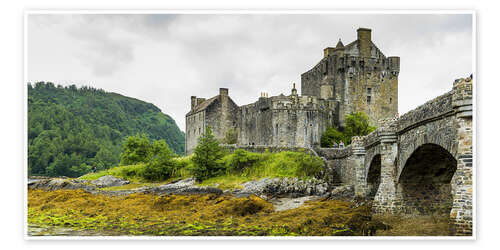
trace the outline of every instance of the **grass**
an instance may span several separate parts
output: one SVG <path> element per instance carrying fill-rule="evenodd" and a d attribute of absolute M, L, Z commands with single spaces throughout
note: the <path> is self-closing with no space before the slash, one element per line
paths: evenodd
<path fill-rule="evenodd" d="M 119 166 L 115 167 L 105 170 L 100 171 L 96 173 L 90 173 L 79 177 L 79 179 L 88 180 L 96 180 L 103 176 L 107 175 L 111 175 L 116 177 L 121 178 L 128 180 L 132 182 L 144 182 L 144 180 L 138 176 L 139 171 L 146 166 L 143 164 L 139 164 L 137 165 Z"/>
<path fill-rule="evenodd" d="M 225 171 L 217 176 L 208 179 L 201 182 L 200 185 L 205 186 L 213 186 L 219 183 L 218 187 L 222 189 L 228 189 L 241 188 L 242 183 L 253 180 L 258 180 L 264 178 L 287 177 L 298 177 L 302 179 L 312 178 L 313 175 L 321 170 L 323 166 L 323 161 L 318 157 L 314 157 L 304 152 L 254 153 L 240 150 L 232 154 L 228 154 L 221 160 L 220 164 L 224 165 Z M 139 165 L 119 166 L 106 170 L 81 176 L 80 179 L 89 180 L 95 180 L 106 175 L 110 175 L 128 180 L 133 183 L 152 183 L 141 177 L 139 173 L 145 168 L 145 164 L 137 164 Z M 174 158 L 176 166 L 171 174 L 171 178 L 160 183 L 165 183 L 175 179 L 193 177 L 189 170 L 192 169 L 193 163 L 190 156 Z"/>
<path fill-rule="evenodd" d="M 228 175 L 224 175 L 211 178 L 203 181 L 200 185 L 203 186 L 216 186 L 218 183 L 217 187 L 224 190 L 229 189 L 239 189 L 243 188 L 241 185 L 242 183 L 247 182 L 253 180 L 251 177 L 245 177 L 240 175 L 234 174 L 226 174 Z"/>
<path fill-rule="evenodd" d="M 308 236 L 361 235 L 364 227 L 370 223 L 370 208 L 363 206 L 353 208 L 351 203 L 344 201 L 326 200 L 307 202 L 305 206 L 285 211 L 274 212 L 272 204 L 255 196 L 239 198 L 228 195 L 169 195 L 161 196 L 150 194 L 133 194 L 125 196 L 108 196 L 88 193 L 81 190 L 69 190 L 47 191 L 29 189 L 28 194 L 28 224 L 48 228 L 61 227 L 70 228 L 74 230 L 95 230 L 100 232 L 104 235 L 202 235 L 291 236 L 303 235 Z"/>

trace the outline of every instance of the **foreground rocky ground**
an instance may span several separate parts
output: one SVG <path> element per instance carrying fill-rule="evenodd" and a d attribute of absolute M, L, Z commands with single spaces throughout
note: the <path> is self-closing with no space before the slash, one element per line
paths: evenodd
<path fill-rule="evenodd" d="M 30 236 L 45 235 L 114 236 L 119 235 L 194 236 L 331 236 L 380 235 L 406 235 L 405 230 L 416 228 L 410 225 L 403 226 L 408 219 L 400 219 L 389 217 L 372 217 L 370 203 L 353 199 L 352 187 L 346 186 L 327 191 L 326 184 L 317 180 L 302 181 L 290 178 L 265 179 L 244 183 L 241 189 L 229 190 L 222 190 L 215 187 L 197 186 L 192 178 L 159 185 L 138 186 L 111 176 L 104 176 L 94 181 L 86 181 L 71 179 L 48 179 L 29 182 L 28 197 L 28 232 Z M 447 231 L 442 220 L 434 218 L 426 218 L 427 227 L 420 231 L 410 232 L 414 235 L 445 235 Z M 411 223 L 422 224 L 418 217 Z"/>

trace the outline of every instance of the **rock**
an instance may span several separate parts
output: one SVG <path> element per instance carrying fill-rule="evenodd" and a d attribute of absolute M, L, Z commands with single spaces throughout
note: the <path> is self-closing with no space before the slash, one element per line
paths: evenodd
<path fill-rule="evenodd" d="M 220 195 L 224 192 L 222 190 L 214 187 L 203 187 L 195 186 L 195 181 L 192 177 L 187 179 L 181 180 L 176 182 L 163 185 L 152 189 L 151 191 L 155 193 L 162 194 L 216 194 Z"/>
<path fill-rule="evenodd" d="M 182 188 L 173 193 L 176 194 L 215 194 L 219 195 L 223 193 L 223 192 L 221 189 L 213 187 L 202 187 L 194 186 L 190 186 L 188 187 Z"/>
<path fill-rule="evenodd" d="M 100 188 L 107 187 L 120 186 L 125 185 L 130 183 L 129 181 L 109 175 L 105 175 L 91 182 L 93 184 Z"/>
<path fill-rule="evenodd" d="M 273 204 L 274 208 L 274 211 L 283 211 L 291 209 L 297 208 L 303 205 L 305 201 L 307 201 L 316 200 L 322 198 L 319 196 L 302 196 L 304 197 L 294 198 L 274 198 L 270 200 L 269 201 Z"/>
<path fill-rule="evenodd" d="M 335 188 L 330 192 L 328 196 L 333 199 L 354 198 L 353 197 L 355 196 L 354 189 L 353 185 L 347 185 L 343 186 L 340 186 Z"/>
<path fill-rule="evenodd" d="M 186 179 L 163 185 L 162 185 L 158 187 L 154 188 L 153 192 L 157 192 L 164 193 L 174 192 L 176 190 L 187 187 L 192 186 L 195 184 L 195 180 L 193 178 L 190 178 Z"/>
<path fill-rule="evenodd" d="M 94 190 L 96 186 L 89 185 L 89 182 L 84 180 L 70 179 L 65 179 L 55 178 L 53 179 L 44 179 L 28 183 L 28 187 L 34 189 L 42 189 L 50 191 L 65 189 L 76 190 L 74 189 Z"/>
<path fill-rule="evenodd" d="M 325 195 L 327 191 L 328 187 L 327 183 L 321 180 L 313 179 L 305 180 L 300 180 L 296 177 L 294 178 L 266 178 L 256 181 L 250 181 L 242 184 L 243 188 L 240 190 L 233 191 L 233 195 L 240 197 L 245 197 L 251 194 L 253 194 L 265 199 L 269 197 L 285 196 L 290 197 L 299 197 L 315 195 L 318 196 Z"/>

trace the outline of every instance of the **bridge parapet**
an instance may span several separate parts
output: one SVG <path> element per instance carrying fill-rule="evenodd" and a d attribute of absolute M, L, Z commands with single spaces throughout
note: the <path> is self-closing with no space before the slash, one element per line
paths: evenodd
<path fill-rule="evenodd" d="M 353 149 L 352 145 L 348 145 L 347 147 L 343 148 L 322 148 L 318 147 L 313 149 L 318 153 L 319 156 L 324 157 L 329 160 L 334 159 L 340 159 L 348 157 L 352 155 L 353 153 Z"/>
<path fill-rule="evenodd" d="M 438 119 L 443 116 L 449 115 L 453 113 L 453 107 L 452 103 L 453 95 L 453 90 L 429 101 L 413 110 L 410 111 L 400 117 L 397 122 L 400 133 L 419 125 L 420 124 L 428 122 L 434 119 Z"/>
<path fill-rule="evenodd" d="M 472 105 L 473 99 L 473 92 L 472 79 L 469 77 L 455 80 L 453 87 L 453 107 L 456 111 L 458 118 L 465 117 L 472 117 L 473 109 Z"/>

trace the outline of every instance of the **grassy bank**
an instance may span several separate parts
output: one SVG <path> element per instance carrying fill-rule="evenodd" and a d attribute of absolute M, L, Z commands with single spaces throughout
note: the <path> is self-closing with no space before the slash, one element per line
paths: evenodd
<path fill-rule="evenodd" d="M 224 156 L 219 162 L 221 169 L 218 175 L 201 182 L 200 185 L 213 185 L 218 184 L 221 189 L 239 188 L 242 183 L 252 180 L 258 180 L 263 178 L 286 177 L 297 177 L 303 179 L 311 178 L 322 170 L 323 166 L 323 161 L 318 157 L 310 155 L 304 152 L 253 153 L 242 150 L 238 150 L 235 152 Z M 152 183 L 152 181 L 145 179 L 142 174 L 146 169 L 146 164 L 136 164 L 138 165 L 119 166 L 106 170 L 95 173 L 84 175 L 79 179 L 94 180 L 106 175 L 110 175 L 128 180 L 134 183 Z M 175 179 L 193 177 L 193 166 L 192 157 L 173 158 L 174 166 L 169 174 L 170 178 L 158 181 L 155 183 L 165 183 Z"/>

